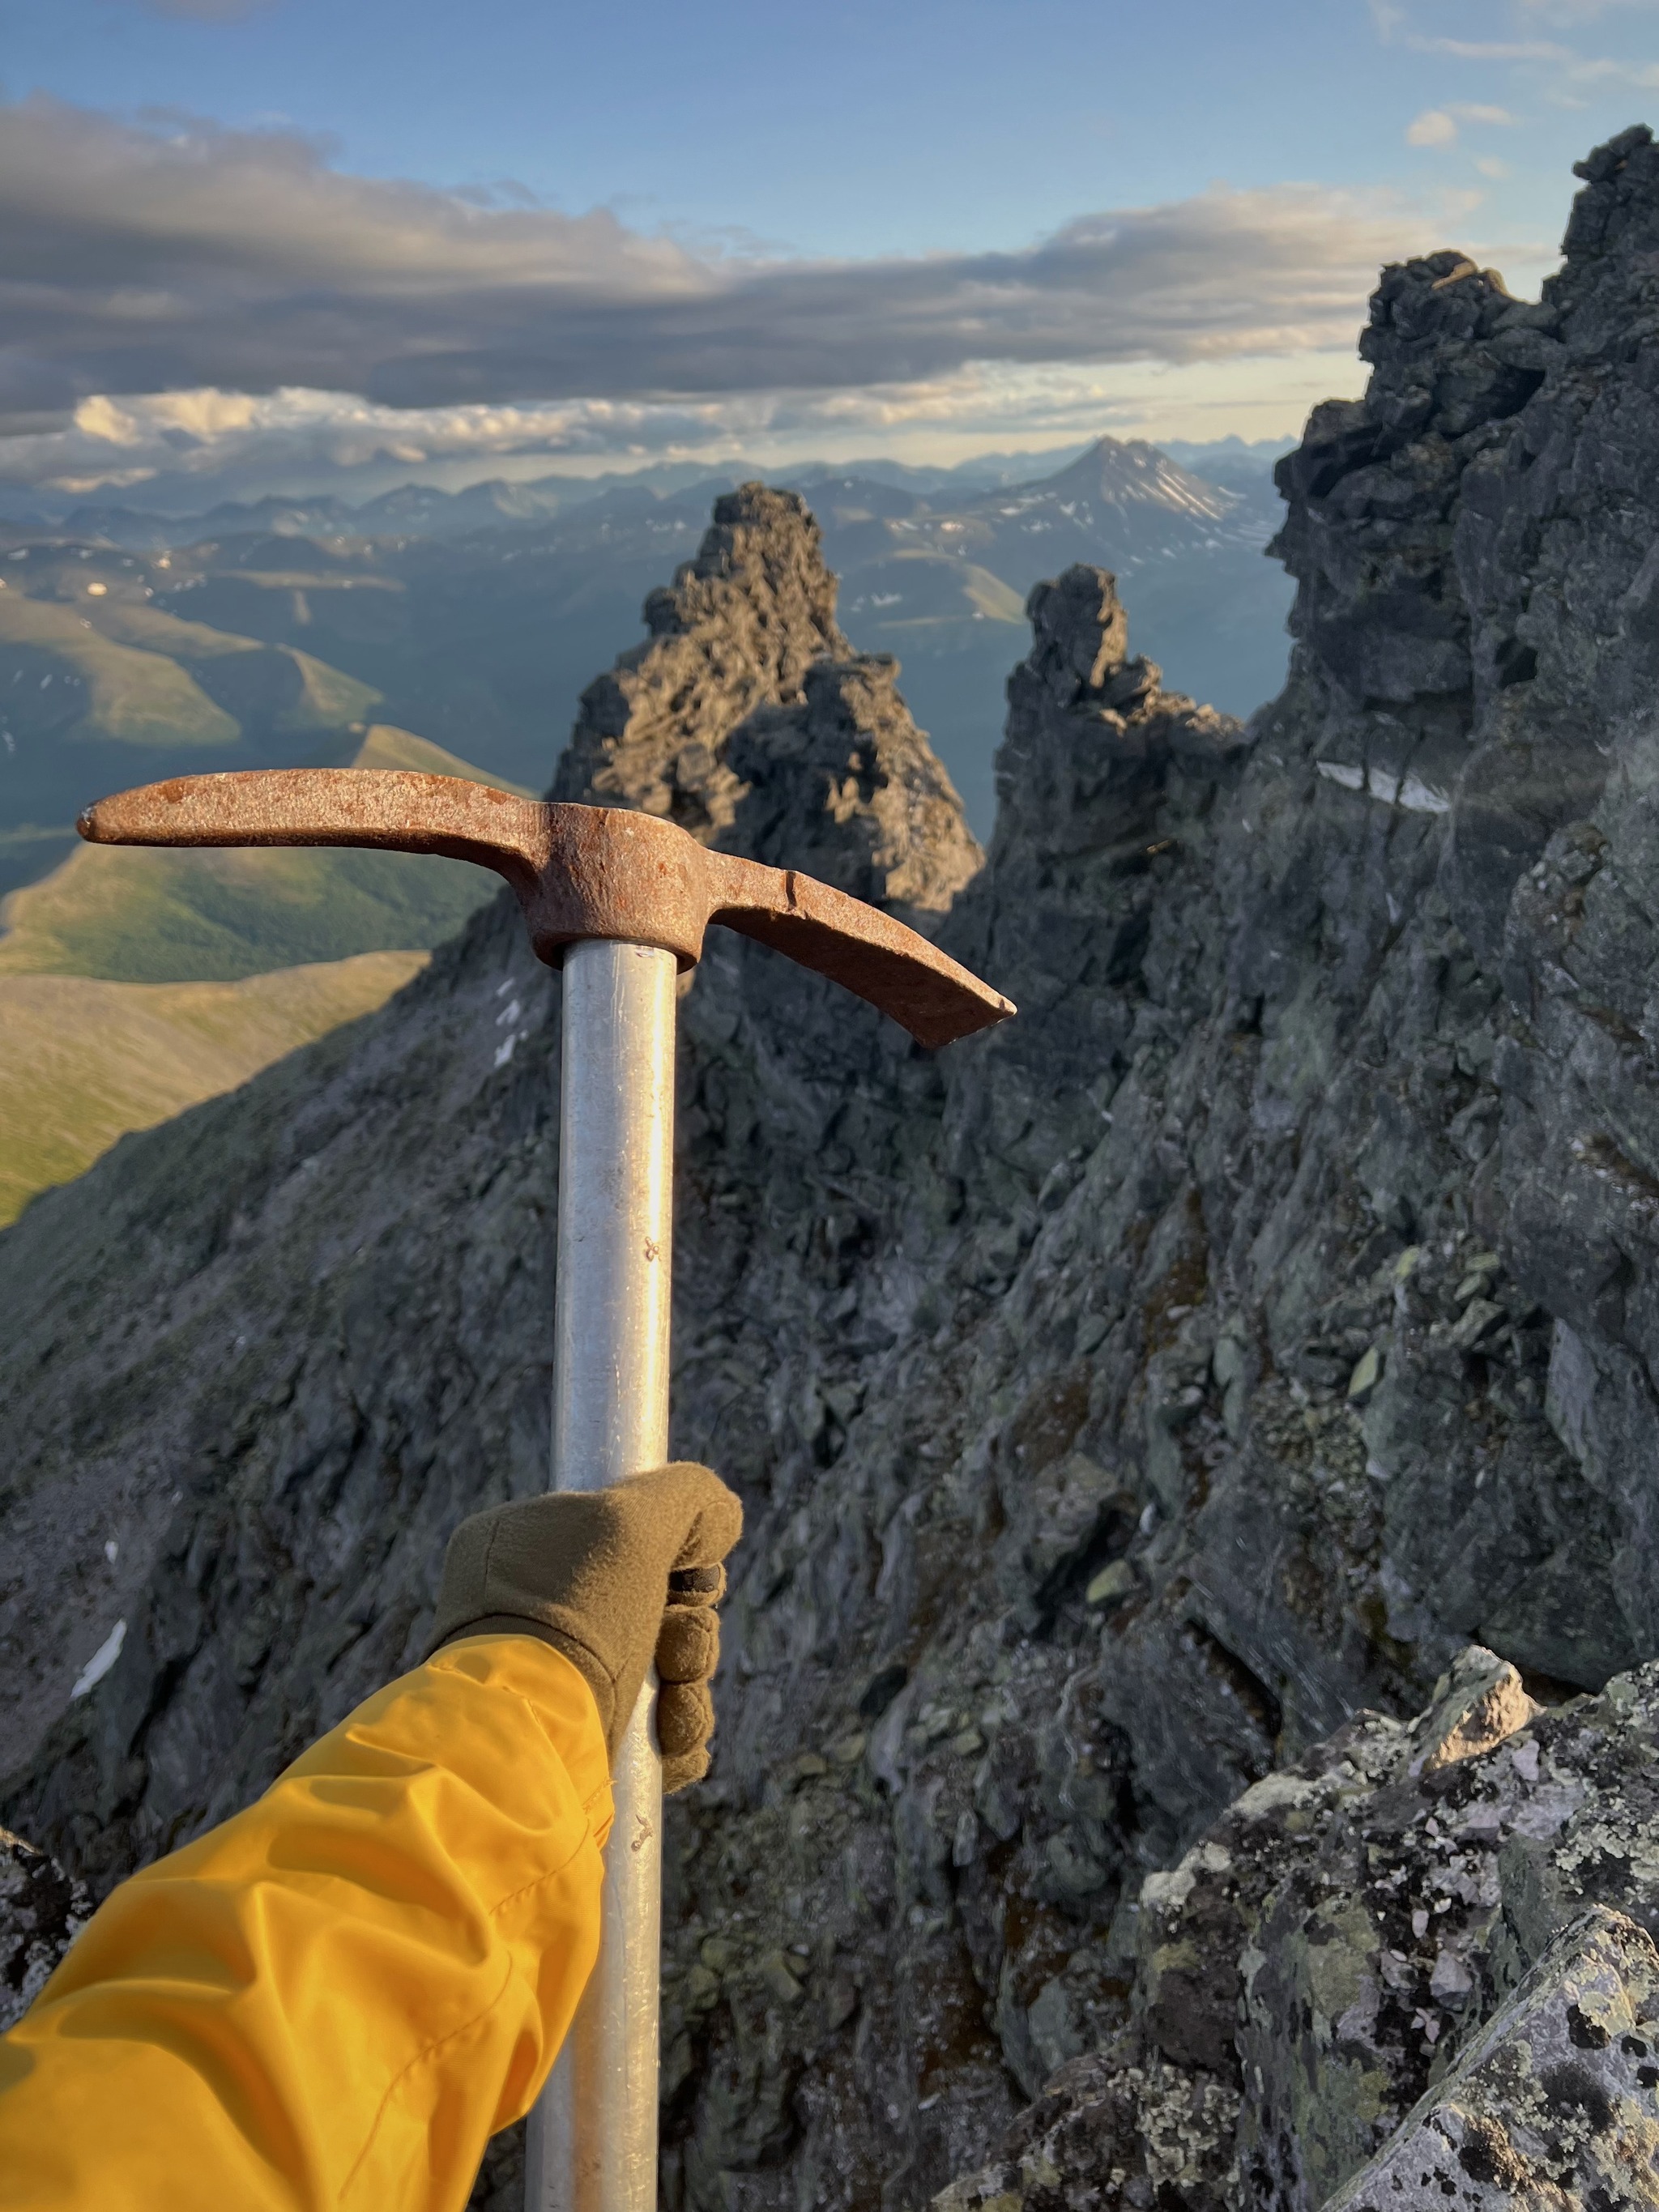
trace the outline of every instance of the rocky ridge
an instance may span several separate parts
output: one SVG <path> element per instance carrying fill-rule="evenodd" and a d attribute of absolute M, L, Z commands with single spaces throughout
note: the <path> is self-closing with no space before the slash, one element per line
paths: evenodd
<path fill-rule="evenodd" d="M 665 2191 L 677 2209 L 916 2204 L 983 2159 L 1054 2071 L 1142 2032 L 1144 1890 L 1253 1790 L 1320 1782 L 1315 1746 L 1352 1727 L 1358 1785 L 1382 1792 L 1399 1724 L 1476 1638 L 1543 1704 L 1602 1686 L 1655 1650 L 1650 1496 L 1656 1206 L 1653 774 L 1654 314 L 1645 269 L 1659 239 L 1659 153 L 1635 131 L 1585 163 L 1563 273 L 1533 307 L 1452 253 L 1387 270 L 1373 306 L 1367 397 L 1319 410 L 1281 476 L 1297 644 L 1287 690 L 1247 729 L 1174 696 L 1133 659 L 1110 578 L 1076 569 L 1032 595 L 1033 650 L 1012 678 L 996 837 L 982 868 L 883 665 L 847 659 L 799 502 L 752 489 L 721 503 L 701 562 L 649 615 L 652 641 L 591 693 L 558 786 L 678 814 L 700 834 L 890 898 L 1021 1003 L 1019 1021 L 934 1060 L 751 946 L 717 945 L 684 1002 L 675 1445 L 727 1468 L 751 1509 L 730 1617 L 716 1777 L 674 1814 L 666 1929 Z M 474 1504 L 538 1486 L 545 1446 L 557 988 L 493 908 L 382 1014 L 115 1155 L 0 1239 L 0 1382 L 10 1412 L 7 1678 L 22 1765 L 5 1790 L 6 1817 L 100 1883 L 237 1802 L 307 1737 L 418 1650 L 445 1533 Z M 1337 2022 L 1313 2072 L 1373 2081 L 1368 2124 L 1405 2116 L 1441 2043 L 1481 2067 L 1483 2008 L 1507 1996 L 1466 1954 L 1457 2032 Z M 1210 2038 L 1164 2104 L 1180 2140 L 1242 2141 L 1271 2108 L 1267 2067 L 1229 2091 L 1226 2004 L 1173 1977 L 1167 2010 Z M 1194 2200 L 1313 2203 L 1374 2156 L 1348 2102 L 1305 2171 L 1282 2150 L 1194 2165 Z M 1641 1975 L 1624 1935 L 1596 1923 L 1563 1971 Z M 130 1632 L 106 1680 L 71 1705 L 70 1684 L 118 1614 Z M 1258 2045 L 1291 2049 L 1296 1995 L 1267 1974 Z M 1143 2112 L 1129 2060 L 1093 2100 Z M 1225 1942 L 1209 1930 L 1196 1950 L 1226 1990 Z"/>
<path fill-rule="evenodd" d="M 1659 1666 L 1614 1679 L 1602 1695 L 1546 1711 L 1528 1697 L 1516 1668 L 1477 1646 L 1462 1652 L 1413 1723 L 1367 1712 L 1307 1756 L 1253 1784 L 1171 1871 L 1148 1875 L 1140 1893 L 1130 2022 L 1106 2048 L 1073 2059 L 1018 2120 L 993 2163 L 940 2193 L 933 2212 L 1032 2212 L 1178 2203 L 1197 2212 L 1241 2205 L 1431 2212 L 1446 2203 L 1650 2203 L 1659 2121 L 1659 1894 L 1652 1770 L 1659 1740 Z"/>

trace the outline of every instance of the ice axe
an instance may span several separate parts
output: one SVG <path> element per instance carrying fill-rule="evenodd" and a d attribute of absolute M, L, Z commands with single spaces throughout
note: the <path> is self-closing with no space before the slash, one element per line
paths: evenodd
<path fill-rule="evenodd" d="M 696 964 L 710 921 L 768 945 L 871 1003 L 933 1048 L 1009 1017 L 1013 1005 L 894 918 L 808 877 L 708 849 L 672 823 L 635 811 L 532 801 L 471 781 L 422 773 L 315 769 L 205 775 L 149 785 L 100 801 L 79 817 L 81 836 L 95 843 L 186 847 L 350 847 L 437 854 L 493 868 L 517 893 L 537 956 L 563 970 L 561 1131 L 551 1470 L 553 1488 L 598 1488 L 667 1459 L 676 975 Z M 532 2119 L 527 2184 L 530 2212 L 653 2212 L 656 2202 L 661 1794 L 648 1682 L 613 1771 L 615 1818 L 605 1862 L 600 1957 L 564 2049 Z"/>

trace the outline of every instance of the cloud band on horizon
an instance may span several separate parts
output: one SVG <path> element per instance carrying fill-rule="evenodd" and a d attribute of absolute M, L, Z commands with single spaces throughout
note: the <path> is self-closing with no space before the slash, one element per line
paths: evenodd
<path fill-rule="evenodd" d="M 37 96 L 0 109 L 0 431 L 61 428 L 86 398 L 211 386 L 256 394 L 295 386 L 357 393 L 383 407 L 423 408 L 593 398 L 641 400 L 921 383 L 979 362 L 1183 362 L 1348 344 L 1379 263 L 1424 242 L 1407 210 L 1298 185 L 1233 193 L 1218 188 L 1182 202 L 1084 216 L 1024 251 L 842 262 L 702 258 L 672 240 L 642 236 L 604 211 L 576 216 L 333 171 L 315 143 L 289 133 L 234 131 L 193 120 L 135 125 Z"/>

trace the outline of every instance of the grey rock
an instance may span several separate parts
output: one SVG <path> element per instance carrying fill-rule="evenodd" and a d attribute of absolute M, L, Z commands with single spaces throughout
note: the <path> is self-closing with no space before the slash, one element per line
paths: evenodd
<path fill-rule="evenodd" d="M 820 658 L 850 660 L 853 652 L 835 619 L 835 582 L 823 566 L 820 531 L 798 495 L 754 485 L 716 501 L 713 524 L 694 559 L 680 567 L 672 586 L 652 592 L 642 612 L 650 635 L 586 690 L 575 728 L 559 764 L 552 795 L 560 799 L 627 805 L 670 818 L 704 838 L 729 826 L 741 791 L 741 778 L 726 759 L 726 740 L 736 724 L 756 708 L 800 700 L 806 672 Z"/>
<path fill-rule="evenodd" d="M 1052 2212 L 1121 2203 L 1302 2212 L 1515 2197 L 1531 2203 L 1651 2202 L 1659 2048 L 1659 1960 L 1651 1936 L 1659 1895 L 1650 1772 L 1659 1752 L 1659 1663 L 1548 1711 L 1528 1700 L 1513 1668 L 1477 1647 L 1461 1653 L 1413 1723 L 1364 1714 L 1301 1760 L 1252 1785 L 1172 1870 L 1148 1874 L 1139 1887 L 1128 2023 L 1106 2045 L 1064 2065 L 1010 2130 L 989 2163 L 958 2178 L 936 2199 L 936 2212 Z"/>
<path fill-rule="evenodd" d="M 6 1830 L 0 1830 L 0 2033 L 14 2025 L 38 1994 L 93 1910 L 88 1890 L 51 1859 Z"/>
<path fill-rule="evenodd" d="M 1543 1709 L 1528 1693 L 1516 1668 L 1491 1652 L 1473 1646 L 1459 1656 L 1436 1686 L 1435 1698 L 1414 1729 L 1410 1773 L 1429 1774 L 1498 1744 L 1537 1717 Z"/>
<path fill-rule="evenodd" d="M 1659 2130 L 1659 1958 L 1648 1935 L 1618 1913 L 1597 1910 L 1565 1929 L 1473 2047 L 1365 2170 L 1330 2201 L 1330 2212 L 1388 2207 L 1406 2212 L 1440 2212 L 1448 2203 L 1486 2209 L 1512 2205 L 1652 2205 L 1657 2195 L 1654 2150 Z"/>
<path fill-rule="evenodd" d="M 1079 2059 L 1056 2075 L 1045 2094 L 1010 2131 L 996 2160 L 954 2181 L 933 2199 L 933 2212 L 1051 2212 L 1074 2205 L 1082 2212 L 1122 2204 L 1144 2212 L 1155 2206 L 1187 2208 L 1187 2212 L 1220 2212 L 1233 2201 L 1227 2152 L 1237 2122 L 1237 2094 L 1214 2078 L 1189 2075 L 1155 2057 L 1143 2057 L 1130 2046 Z"/>

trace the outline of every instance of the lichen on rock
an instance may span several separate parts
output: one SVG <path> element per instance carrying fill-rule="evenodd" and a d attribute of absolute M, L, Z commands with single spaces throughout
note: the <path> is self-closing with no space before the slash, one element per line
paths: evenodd
<path fill-rule="evenodd" d="M 1651 2205 L 1659 2144 L 1659 1957 L 1649 1936 L 1620 1914 L 1598 1909 L 1565 1928 L 1475 2044 L 1368 2167 L 1330 2200 L 1330 2212 L 1437 2212 L 1449 2203 L 1487 2212 L 1513 2205 Z"/>
<path fill-rule="evenodd" d="M 92 1912 L 92 1903 L 86 1888 L 46 1856 L 4 1829 L 0 1829 L 0 2033 L 13 2026 L 32 2002 Z"/>
<path fill-rule="evenodd" d="M 935 2201 L 935 2212 L 1093 2212 L 1113 2204 L 1288 2211 L 1523 2201 L 1652 2203 L 1651 2156 L 1659 2143 L 1659 1956 L 1652 1948 L 1659 1882 L 1648 1773 L 1659 1757 L 1659 1663 L 1553 1709 L 1522 1704 L 1496 1655 L 1474 1647 L 1459 1655 L 1428 1707 L 1410 1723 L 1364 1714 L 1298 1762 L 1251 1786 L 1177 1864 L 1141 1883 L 1129 2022 L 1108 2045 L 1060 2069 L 982 2168 L 957 2179 Z M 1472 1692 L 1484 1685 L 1494 1718 L 1476 1740 L 1467 1729 Z"/>

